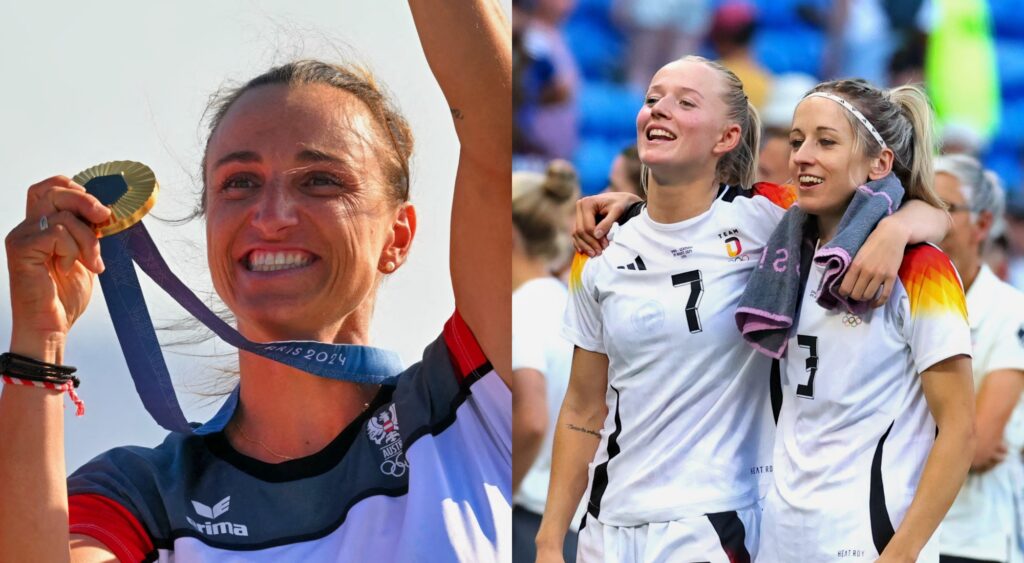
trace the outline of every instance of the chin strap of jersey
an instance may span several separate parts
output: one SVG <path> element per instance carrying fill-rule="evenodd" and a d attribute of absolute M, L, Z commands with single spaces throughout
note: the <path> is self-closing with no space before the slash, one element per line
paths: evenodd
<path fill-rule="evenodd" d="M 223 340 L 233 346 L 318 376 L 367 384 L 394 384 L 402 368 L 398 354 L 374 347 L 305 341 L 258 343 L 245 338 L 202 303 L 182 281 L 171 272 L 141 221 L 122 232 L 100 239 L 101 253 L 106 269 L 99 279 L 118 339 L 136 388 L 147 410 L 160 425 L 168 430 L 186 433 L 205 434 L 221 430 L 229 420 L 237 402 L 237 388 L 213 419 L 202 425 L 187 422 L 177 398 L 135 270 L 134 263 L 186 310 Z"/>

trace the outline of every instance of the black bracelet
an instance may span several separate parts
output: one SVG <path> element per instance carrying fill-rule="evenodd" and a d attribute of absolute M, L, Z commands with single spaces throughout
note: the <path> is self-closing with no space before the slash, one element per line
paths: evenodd
<path fill-rule="evenodd" d="M 77 388 L 78 379 L 72 375 L 77 371 L 75 367 L 48 363 L 18 354 L 10 353 L 2 353 L 0 357 L 0 373 L 21 379 L 61 384 L 72 380 Z"/>

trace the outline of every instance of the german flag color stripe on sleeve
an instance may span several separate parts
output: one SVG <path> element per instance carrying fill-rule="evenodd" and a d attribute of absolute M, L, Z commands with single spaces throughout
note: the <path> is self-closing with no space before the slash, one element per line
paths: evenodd
<path fill-rule="evenodd" d="M 462 318 L 457 310 L 446 323 L 443 332 L 446 344 L 456 365 L 458 376 L 460 382 L 470 375 L 484 367 L 490 365 L 469 327 Z"/>
<path fill-rule="evenodd" d="M 967 314 L 965 298 L 961 282 L 949 258 L 936 247 L 923 243 L 907 249 L 899 272 L 899 276 L 907 292 L 910 302 L 911 317 L 946 314 L 951 312 L 960 315 L 966 322 Z"/>
<path fill-rule="evenodd" d="M 585 264 L 589 258 L 587 255 L 580 253 L 576 253 L 571 266 L 569 284 L 570 291 L 574 292 L 579 290 L 582 286 L 582 274 Z"/>
<path fill-rule="evenodd" d="M 786 185 L 780 185 L 764 182 L 754 183 L 753 190 L 755 194 L 765 197 L 781 208 L 787 209 L 795 203 L 797 198 L 797 193 L 794 186 Z"/>

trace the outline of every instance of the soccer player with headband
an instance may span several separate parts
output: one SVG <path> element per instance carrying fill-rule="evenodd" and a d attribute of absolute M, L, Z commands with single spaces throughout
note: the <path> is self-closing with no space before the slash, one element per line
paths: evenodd
<path fill-rule="evenodd" d="M 740 296 L 772 232 L 795 197 L 794 188 L 753 183 L 760 123 L 736 76 L 718 64 L 698 57 L 689 57 L 667 64 L 654 76 L 637 117 L 637 137 L 649 202 L 629 207 L 639 198 L 624 194 L 606 194 L 584 199 L 578 207 L 576 241 L 580 249 L 571 272 L 570 297 L 563 332 L 576 346 L 570 382 L 555 434 L 551 482 L 545 514 L 537 539 L 539 561 L 561 561 L 561 541 L 578 500 L 585 495 L 588 509 L 580 530 L 578 561 L 669 560 L 748 561 L 757 554 L 763 489 L 770 485 L 773 421 L 768 391 L 772 362 L 743 344 L 734 319 Z M 841 290 L 858 300 L 891 290 L 900 263 L 887 255 L 911 241 L 940 240 L 945 233 L 945 213 L 927 203 L 914 201 L 879 224 L 855 260 Z M 628 217 L 609 244 L 602 236 L 623 213 Z M 605 219 L 594 228 L 594 215 L 607 214 Z"/>
<path fill-rule="evenodd" d="M 765 500 L 759 562 L 830 561 L 838 557 L 876 561 L 938 561 L 938 540 L 933 535 L 967 474 L 974 445 L 970 334 L 962 285 L 951 260 L 934 245 L 913 245 L 900 255 L 899 275 L 881 308 L 827 308 L 821 294 L 826 292 L 830 253 L 836 252 L 873 205 L 887 214 L 901 194 L 944 207 L 934 189 L 932 115 L 925 93 L 910 85 L 882 91 L 861 80 L 840 80 L 818 85 L 796 108 L 790 135 L 790 172 L 798 178 L 797 205 L 783 220 L 784 226 L 798 217 L 803 225 L 793 236 L 818 249 L 807 271 L 781 354 L 780 398 L 773 460 L 774 484 Z M 771 274 L 756 272 L 742 301 L 766 290 L 779 302 L 787 297 Z"/>

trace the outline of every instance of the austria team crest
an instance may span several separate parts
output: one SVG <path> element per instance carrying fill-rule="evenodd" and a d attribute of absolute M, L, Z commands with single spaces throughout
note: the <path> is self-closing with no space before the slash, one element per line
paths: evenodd
<path fill-rule="evenodd" d="M 367 425 L 367 431 L 369 439 L 379 446 L 382 454 L 385 458 L 380 467 L 382 473 L 396 477 L 402 477 L 407 470 L 408 464 L 404 456 L 403 445 L 399 431 L 395 404 L 391 404 L 389 408 L 383 410 L 370 419 Z"/>
<path fill-rule="evenodd" d="M 368 433 L 369 437 L 374 443 L 379 445 L 383 443 L 388 444 L 400 439 L 398 432 L 398 426 L 395 405 L 391 404 L 389 409 L 383 411 L 374 416 L 368 423 Z"/>

